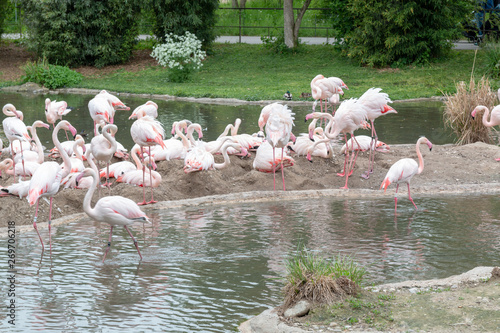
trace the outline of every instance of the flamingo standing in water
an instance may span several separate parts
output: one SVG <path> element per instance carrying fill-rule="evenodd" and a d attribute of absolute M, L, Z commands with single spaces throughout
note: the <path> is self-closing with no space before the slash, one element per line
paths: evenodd
<path fill-rule="evenodd" d="M 62 168 L 56 161 L 47 161 L 41 164 L 35 172 L 30 180 L 29 191 L 27 199 L 31 206 L 36 203 L 35 215 L 33 225 L 35 230 L 36 230 L 42 245 L 42 252 L 44 248 L 43 242 L 36 225 L 38 212 L 39 201 L 41 197 L 50 197 L 49 220 L 48 219 L 49 231 L 49 238 L 50 250 L 51 248 L 51 218 L 53 197 L 55 196 L 59 189 L 62 179 L 70 173 L 71 166 L 69 156 L 61 146 L 57 136 L 60 129 L 69 130 L 71 131 L 72 135 L 76 135 L 76 129 L 67 121 L 63 120 L 58 123 L 53 132 L 52 139 L 56 147 L 58 147 L 62 158 L 64 162 L 64 166 Z"/>
<path fill-rule="evenodd" d="M 102 122 L 109 123 L 114 123 L 114 115 L 116 110 L 130 110 L 130 108 L 128 107 L 115 96 L 109 93 L 105 90 L 103 90 L 88 102 L 88 106 L 91 117 L 94 122 L 94 135 L 97 136 L 98 135 L 96 125 Z"/>
<path fill-rule="evenodd" d="M 340 79 L 335 77 L 327 78 L 320 74 L 315 76 L 311 82 L 311 96 L 315 101 L 313 104 L 313 113 L 319 99 L 321 112 L 328 112 L 327 111 L 327 103 L 338 103 L 339 99 L 339 95 L 344 95 L 342 88 L 348 89 L 344 82 Z M 323 100 L 325 100 L 325 110 L 323 111 Z"/>
<path fill-rule="evenodd" d="M 375 150 L 374 143 L 378 141 L 378 137 L 375 130 L 374 121 L 380 116 L 392 113 L 396 113 L 398 112 L 391 107 L 386 103 L 392 103 L 387 93 L 381 93 L 382 88 L 370 88 L 358 99 L 358 103 L 360 103 L 364 105 L 366 109 L 368 119 L 371 123 L 371 141 L 369 155 L 369 167 L 367 171 L 361 176 L 367 180 L 372 172 L 373 173 L 375 154 Z"/>
<path fill-rule="evenodd" d="M 155 102 L 151 101 L 147 101 L 146 103 L 139 106 L 135 109 L 134 110 L 129 118 L 130 119 L 134 119 L 137 117 L 137 113 L 140 109 L 144 109 L 147 115 L 151 117 L 156 119 L 158 116 L 158 106 Z"/>
<path fill-rule="evenodd" d="M 265 123 L 266 141 L 274 148 L 281 148 L 282 150 L 281 163 L 283 163 L 284 148 L 288 145 L 292 134 L 294 115 L 288 108 L 288 107 L 278 103 L 272 103 L 272 107 L 268 113 L 264 115 L 263 120 Z M 275 165 L 273 162 L 273 185 L 274 191 L 276 186 L 275 181 Z M 282 180 L 283 182 L 283 190 L 285 190 L 284 169 L 281 165 Z M 275 151 L 273 148 L 273 161 L 275 161 Z"/>
<path fill-rule="evenodd" d="M 386 175 L 381 185 L 380 189 L 384 188 L 384 193 L 389 185 L 393 182 L 397 183 L 395 197 L 394 196 L 395 203 L 395 215 L 397 212 L 397 195 L 400 182 L 401 183 L 407 183 L 408 189 L 408 195 L 409 199 L 413 204 L 418 211 L 418 209 L 416 205 L 411 197 L 410 192 L 410 182 L 413 176 L 422 173 L 424 166 L 424 161 L 422 155 L 420 151 L 420 144 L 427 144 L 430 150 L 432 150 L 432 143 L 428 139 L 424 137 L 420 137 L 416 144 L 416 151 L 418 158 L 418 164 L 414 159 L 408 158 L 401 159 L 392 165 Z"/>
<path fill-rule="evenodd" d="M 14 154 L 13 141 L 20 141 L 21 147 L 21 156 L 23 168 L 23 174 L 26 174 L 24 166 L 23 148 L 22 147 L 21 141 L 31 142 L 31 137 L 29 136 L 27 128 L 23 121 L 23 113 L 16 109 L 14 105 L 9 103 L 5 105 L 2 110 L 7 117 L 2 122 L 4 132 L 6 136 L 9 141 L 11 149 L 11 154 Z M 14 163 L 14 179 L 15 177 L 15 161 Z"/>
<path fill-rule="evenodd" d="M 491 117 L 490 115 L 490 111 L 487 106 L 480 105 L 475 107 L 475 108 L 470 115 L 474 118 L 475 117 L 477 112 L 485 111 L 482 118 L 482 122 L 484 126 L 489 127 L 493 127 L 499 125 L 500 125 L 500 105 L 495 106 L 491 111 Z M 497 158 L 496 161 L 500 161 L 500 158 Z M 500 97 L 500 88 L 499 90 L 499 99 Z M 489 122 L 488 120 L 489 117 Z"/>
<path fill-rule="evenodd" d="M 109 164 L 112 158 L 116 151 L 117 144 L 114 136 L 118 129 L 116 125 L 112 124 L 108 124 L 103 127 L 101 134 L 92 138 L 90 147 L 92 154 L 98 163 L 102 162 L 106 163 L 107 170 L 106 177 L 106 185 L 110 191 L 109 174 Z"/>
<path fill-rule="evenodd" d="M 144 109 L 140 109 L 136 115 L 137 119 L 131 126 L 130 130 L 133 141 L 141 147 L 141 157 L 144 154 L 143 149 L 147 145 L 149 148 L 148 156 L 151 156 L 151 146 L 159 145 L 165 148 L 165 145 L 163 141 L 165 134 L 163 127 L 161 123 L 146 115 L 146 111 Z M 156 202 L 153 198 L 153 187 L 151 187 L 151 200 L 148 202 L 145 201 L 145 187 L 143 187 L 143 202 L 139 203 L 139 205 L 143 205 Z M 145 165 L 143 165 L 143 184 L 145 184 Z M 149 163 L 150 179 L 150 184 L 152 184 L 151 166 Z"/>
<path fill-rule="evenodd" d="M 128 227 L 128 225 L 134 222 L 150 222 L 147 216 L 138 206 L 135 202 L 127 198 L 120 196 L 109 196 L 99 199 L 93 209 L 91 206 L 91 202 L 95 189 L 98 184 L 98 177 L 95 171 L 87 167 L 76 179 L 77 184 L 82 177 L 89 176 L 93 178 L 93 182 L 85 196 L 83 204 L 83 208 L 86 214 L 91 218 L 99 222 L 107 222 L 110 226 L 110 231 L 107 248 L 104 254 L 103 263 L 111 246 L 112 234 L 114 226 L 123 226 L 127 231 L 131 237 L 141 259 L 142 261 L 142 256 L 139 249 L 138 244 Z"/>

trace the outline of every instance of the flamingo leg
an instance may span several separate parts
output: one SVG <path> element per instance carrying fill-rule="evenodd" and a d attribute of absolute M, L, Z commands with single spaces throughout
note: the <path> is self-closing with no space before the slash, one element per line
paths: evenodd
<path fill-rule="evenodd" d="M 95 136 L 99 135 L 97 133 L 96 122 L 94 119 L 94 136 Z"/>
<path fill-rule="evenodd" d="M 351 132 L 352 149 L 351 147 L 352 152 L 351 153 L 351 157 L 349 163 L 348 169 L 344 171 L 346 180 L 344 187 L 341 188 L 344 189 L 348 189 L 348 179 L 353 170 L 352 168 L 354 167 L 353 158 L 355 163 L 354 154 L 354 144 L 355 140 L 357 142 L 354 138 L 353 132 L 352 134 Z M 347 133 L 346 136 L 346 146 L 349 151 L 349 148 L 347 142 Z M 358 146 L 359 148 L 359 143 Z M 356 156 L 357 158 L 357 153 Z"/>
<path fill-rule="evenodd" d="M 138 245 L 138 243 L 126 225 L 124 227 L 127 231 L 131 237 L 134 243 L 134 245 L 136 248 L 141 259 L 142 260 L 143 258 L 140 252 Z"/>
<path fill-rule="evenodd" d="M 107 248 L 104 254 L 103 261 L 102 261 L 103 263 L 109 250 L 111 246 L 112 235 L 113 227 L 111 224 L 110 228 L 110 232 L 108 240 Z"/>
<path fill-rule="evenodd" d="M 23 180 L 27 179 L 26 178 L 25 165 L 24 160 L 23 149 L 21 141 L 20 140 L 21 148 L 21 158 L 23 169 Z"/>
<path fill-rule="evenodd" d="M 14 179 L 14 182 L 16 182 L 16 175 L 15 160 L 15 156 L 13 148 L 13 141 L 10 142 L 11 150 L 11 154 L 13 162 Z"/>
<path fill-rule="evenodd" d="M 41 243 L 42 247 L 42 254 L 44 250 L 44 245 L 40 234 L 37 227 L 36 223 L 38 214 L 39 200 L 38 198 L 37 200 L 35 214 L 33 225 L 33 226 L 37 233 Z"/>
<path fill-rule="evenodd" d="M 397 200 L 398 202 L 397 195 L 399 187 L 399 182 L 396 186 L 396 190 L 394 199 L 395 201 L 395 216 L 397 213 Z"/>
<path fill-rule="evenodd" d="M 152 175 L 151 165 L 150 163 L 149 168 L 150 181 L 151 193 L 151 200 L 147 203 L 149 204 L 158 202 L 156 201 L 155 201 L 153 196 Z M 149 146 L 149 156 L 151 156 L 151 146 Z"/>
<path fill-rule="evenodd" d="M 275 171 L 276 166 L 275 155 L 275 148 L 273 145 L 273 190 L 275 190 L 275 173 L 276 169 Z"/>
<path fill-rule="evenodd" d="M 282 175 L 283 189 L 285 192 L 285 185 L 284 172 L 283 159 L 284 151 L 284 147 L 282 148 L 281 161 L 281 171 Z"/>
<path fill-rule="evenodd" d="M 69 141 L 69 139 L 68 135 L 67 130 L 65 130 L 65 134 L 68 141 Z M 53 127 L 55 124 L 54 122 Z"/>
<path fill-rule="evenodd" d="M 145 200 L 145 171 L 144 158 L 144 154 L 143 147 L 141 147 L 141 159 L 143 170 L 143 184 L 142 182 L 143 190 L 143 201 L 137 204 L 140 205 L 145 205 L 148 203 Z"/>
<path fill-rule="evenodd" d="M 51 252 L 51 219 L 52 211 L 53 197 L 50 197 L 49 214 L 48 226 L 49 232 L 49 238 L 50 254 Z"/>
<path fill-rule="evenodd" d="M 417 206 L 416 205 L 411 197 L 410 192 L 410 185 L 411 184 L 407 183 L 408 189 L 408 195 L 409 199 L 413 204 L 416 210 L 418 210 Z"/>
<path fill-rule="evenodd" d="M 373 120 L 371 120 L 371 128 L 372 126 L 371 133 L 370 151 L 369 154 L 369 166 L 368 170 L 364 173 L 362 174 L 362 178 L 369 179 L 371 173 L 373 173 L 375 153 L 375 149 L 376 143 L 378 139 L 375 129 Z"/>
<path fill-rule="evenodd" d="M 354 143 L 355 141 L 358 147 L 358 148 L 354 157 L 354 161 L 350 161 L 353 163 L 350 163 L 349 170 L 350 170 L 349 175 L 350 176 L 352 175 L 354 166 L 356 162 L 359 152 L 361 149 L 359 143 L 353 134 L 352 132 L 351 134 L 352 146 L 352 150 L 354 150 Z"/>
<path fill-rule="evenodd" d="M 338 176 L 343 177 L 345 175 L 347 162 L 349 154 L 349 149 L 348 145 L 347 134 L 345 134 L 346 148 L 346 155 L 344 163 L 344 168 L 342 173 L 337 173 Z"/>

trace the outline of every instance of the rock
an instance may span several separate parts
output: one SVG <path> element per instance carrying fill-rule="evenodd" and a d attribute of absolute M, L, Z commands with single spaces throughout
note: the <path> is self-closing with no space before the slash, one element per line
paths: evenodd
<path fill-rule="evenodd" d="M 284 317 L 287 318 L 298 317 L 303 316 L 307 314 L 311 308 L 311 304 L 306 300 L 301 300 L 295 305 L 284 312 Z"/>
<path fill-rule="evenodd" d="M 27 83 L 17 87 L 17 91 L 20 92 L 40 93 L 46 93 L 50 90 L 32 82 L 27 82 Z"/>
<path fill-rule="evenodd" d="M 304 333 L 305 331 L 300 328 L 290 326 L 285 323 L 281 322 L 281 321 L 275 309 L 268 309 L 263 312 L 259 315 L 248 320 L 242 323 L 238 328 L 240 332 L 245 333 L 265 333 L 269 332 L 278 333 Z"/>

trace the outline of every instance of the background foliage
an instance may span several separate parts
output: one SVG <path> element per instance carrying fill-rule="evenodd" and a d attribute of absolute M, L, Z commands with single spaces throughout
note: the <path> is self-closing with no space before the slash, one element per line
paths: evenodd
<path fill-rule="evenodd" d="M 205 50 L 209 49 L 216 37 L 215 29 L 216 17 L 216 12 L 219 2 L 218 0 L 196 0 L 192 1 L 176 0 L 150 0 L 155 20 L 153 29 L 155 36 L 164 42 L 166 33 L 172 33 L 179 36 L 184 35 L 187 30 L 196 35 L 198 39 L 202 41 L 202 48 Z"/>
<path fill-rule="evenodd" d="M 46 58 L 51 64 L 66 65 L 93 65 L 97 67 L 124 62 L 130 58 L 137 33 L 136 13 L 140 12 L 139 1 L 121 0 L 96 1 L 84 0 L 48 0 L 44 1 L 32 0 L 24 0 L 23 5 L 25 19 L 29 32 L 28 46 L 41 58 Z"/>

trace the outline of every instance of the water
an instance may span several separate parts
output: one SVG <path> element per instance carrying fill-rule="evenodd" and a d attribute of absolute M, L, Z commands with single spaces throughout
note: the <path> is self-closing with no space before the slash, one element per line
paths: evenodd
<path fill-rule="evenodd" d="M 138 240 L 144 259 L 141 263 L 127 232 L 122 228 L 115 228 L 112 247 L 105 262 L 101 263 L 109 231 L 108 225 L 96 223 L 86 218 L 57 228 L 54 232 L 52 260 L 46 252 L 42 259 L 40 245 L 34 230 L 17 237 L 16 327 L 8 325 L 5 311 L 0 311 L 0 331 L 21 332 L 40 330 L 82 332 L 114 332 L 121 330 L 128 332 L 233 332 L 240 323 L 270 307 L 280 305 L 282 281 L 276 278 L 284 275 L 284 261 L 300 244 L 327 257 L 343 254 L 352 256 L 371 273 L 366 284 L 419 279 L 441 278 L 464 272 L 478 266 L 499 266 L 500 236 L 500 207 L 497 196 L 481 196 L 415 197 L 421 211 L 415 211 L 410 201 L 400 198 L 397 219 L 393 215 L 394 204 L 392 197 L 378 199 L 350 200 L 331 198 L 236 205 L 202 206 L 164 210 L 145 208 L 154 222 L 150 225 L 135 224 L 130 228 Z M 0 288 L 3 310 L 7 304 L 7 284 L 1 283 Z M 0 239 L 0 252 L 6 253 L 7 239 Z M 4 254 L 2 265 L 6 268 L 7 260 Z M 47 229 L 40 233 L 47 240 Z"/>
<path fill-rule="evenodd" d="M 424 101 L 420 102 L 411 102 L 396 103 L 392 105 L 399 113 L 380 117 L 376 122 L 377 132 L 380 140 L 390 144 L 415 143 L 419 136 L 424 135 L 435 144 L 453 143 L 455 139 L 450 130 L 444 128 L 442 113 L 443 109 L 443 103 L 434 101 Z M 242 123 L 239 133 L 254 133 L 259 130 L 257 122 L 262 106 L 254 105 L 246 105 L 232 106 L 171 101 L 155 100 L 159 107 L 159 115 L 158 120 L 163 123 L 166 130 L 170 133 L 171 125 L 174 121 L 186 119 L 199 123 L 203 127 L 204 140 L 208 141 L 216 139 L 224 130 L 228 123 L 234 123 L 236 118 L 242 118 Z M 36 120 L 46 120 L 44 112 L 45 98 L 65 101 L 75 109 L 63 118 L 68 121 L 80 131 L 93 135 L 93 123 L 88 111 L 88 102 L 94 95 L 76 95 L 70 94 L 48 95 L 42 95 L 11 93 L 0 92 L 0 106 L 10 103 L 14 104 L 16 108 L 24 112 L 26 124 L 31 124 Z M 129 128 L 134 120 L 127 120 L 132 111 L 116 111 L 115 122 L 119 129 L 115 138 L 129 150 L 134 144 L 131 138 Z M 291 107 L 295 114 L 295 134 L 307 132 L 307 127 L 309 123 L 304 121 L 306 114 L 311 112 L 312 103 L 306 106 L 295 106 Z M 123 102 L 133 110 L 138 106 L 146 102 L 146 99 L 134 97 L 120 97 Z M 49 148 L 53 147 L 50 130 L 39 129 L 38 133 L 42 143 Z M 369 130 L 358 130 L 355 135 L 362 134 L 369 135 Z"/>

